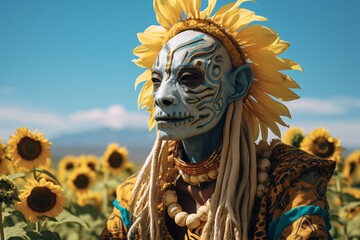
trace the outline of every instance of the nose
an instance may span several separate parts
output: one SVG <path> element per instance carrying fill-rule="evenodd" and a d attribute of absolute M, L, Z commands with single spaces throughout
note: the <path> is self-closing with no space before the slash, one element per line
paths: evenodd
<path fill-rule="evenodd" d="M 154 97 L 155 105 L 159 107 L 166 107 L 175 106 L 177 103 L 178 92 L 176 84 L 174 84 L 174 82 L 170 79 L 166 81 L 162 81 L 161 85 L 160 86 L 154 94 Z"/>
<path fill-rule="evenodd" d="M 155 105 L 162 107 L 168 107 L 174 105 L 175 105 L 175 97 L 170 95 L 171 96 L 155 96 Z"/>

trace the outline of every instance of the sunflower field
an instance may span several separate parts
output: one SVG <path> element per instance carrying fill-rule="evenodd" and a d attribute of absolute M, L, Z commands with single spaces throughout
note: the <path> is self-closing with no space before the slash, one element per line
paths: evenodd
<path fill-rule="evenodd" d="M 26 128 L 18 128 L 5 145 L 0 137 L 0 240 L 7 239 L 73 239 L 98 239 L 106 221 L 112 210 L 112 203 L 115 199 L 116 186 L 140 168 L 129 160 L 127 149 L 111 142 L 104 151 L 103 156 L 87 155 L 72 156 L 68 155 L 59 160 L 57 166 L 53 166 L 51 159 L 51 142 L 41 133 L 37 131 L 32 132 Z"/>
<path fill-rule="evenodd" d="M 116 186 L 141 168 L 130 161 L 127 149 L 115 143 L 109 143 L 102 156 L 88 155 L 66 155 L 60 159 L 55 167 L 51 157 L 51 142 L 38 131 L 32 131 L 27 128 L 18 128 L 5 144 L 0 137 L 0 240 L 7 239 L 13 240 L 18 239 L 98 239 L 112 208 L 112 204 L 116 196 Z M 337 161 L 337 167 L 333 176 L 329 183 L 327 195 L 330 206 L 331 223 L 332 227 L 330 231 L 334 239 L 360 239 L 360 149 L 349 153 L 344 156 L 344 150 L 339 139 L 332 136 L 327 129 L 319 128 L 305 134 L 303 129 L 296 127 L 292 127 L 284 135 L 283 142 L 325 159 L 331 159 Z"/>

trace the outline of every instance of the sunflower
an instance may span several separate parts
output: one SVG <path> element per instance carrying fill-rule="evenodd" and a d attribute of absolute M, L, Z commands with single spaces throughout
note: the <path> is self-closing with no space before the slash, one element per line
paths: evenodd
<path fill-rule="evenodd" d="M 344 161 L 344 165 L 343 172 L 344 176 L 347 181 L 348 184 L 353 185 L 360 185 L 360 150 L 356 150 L 347 155 Z"/>
<path fill-rule="evenodd" d="M 91 186 L 92 185 L 93 185 L 96 179 L 96 175 L 92 170 L 87 167 L 76 168 L 73 172 L 71 172 L 68 177 L 67 183 L 70 189 L 75 193 L 80 193 L 82 194 L 88 191 Z"/>
<path fill-rule="evenodd" d="M 42 216 L 51 217 L 55 217 L 59 215 L 62 211 L 64 207 L 65 203 L 65 197 L 63 189 L 59 186 L 47 181 L 44 179 L 40 179 L 39 182 L 34 180 L 30 180 L 25 184 L 25 189 L 21 190 L 20 196 L 21 202 L 17 203 L 16 206 L 17 209 L 24 214 L 27 219 L 33 222 L 37 221 L 39 217 L 44 217 Z"/>
<path fill-rule="evenodd" d="M 282 139 L 283 143 L 299 148 L 301 143 L 304 138 L 304 130 L 297 127 L 293 127 L 286 131 Z"/>
<path fill-rule="evenodd" d="M 0 175 L 0 204 L 5 203 L 6 205 L 10 205 L 15 200 L 19 200 L 18 195 L 18 190 L 14 182 L 10 179 L 4 175 Z"/>
<path fill-rule="evenodd" d="M 82 155 L 79 157 L 80 163 L 80 165 L 83 166 L 90 168 L 92 171 L 96 171 L 97 169 L 98 160 L 97 156 L 93 155 Z"/>
<path fill-rule="evenodd" d="M 328 130 L 324 128 L 315 129 L 306 136 L 301 143 L 300 146 L 301 149 L 312 154 L 325 159 L 332 160 L 340 161 L 340 156 L 343 150 L 340 144 L 340 140 L 331 136 Z"/>
<path fill-rule="evenodd" d="M 112 187 L 114 188 L 109 188 L 108 191 L 108 197 L 110 201 L 112 201 L 116 199 L 117 195 L 116 193 L 117 189 L 116 187 Z"/>
<path fill-rule="evenodd" d="M 119 145 L 115 143 L 110 143 L 107 147 L 106 151 L 104 152 L 102 160 L 102 164 L 104 172 L 109 172 L 115 175 L 118 174 L 122 173 L 126 166 L 129 161 L 127 148 L 123 147 L 119 147 Z"/>
<path fill-rule="evenodd" d="M 130 175 L 134 174 L 137 170 L 137 168 L 135 164 L 129 161 L 125 163 L 124 170 L 126 174 L 130 176 Z"/>
<path fill-rule="evenodd" d="M 248 0 L 238 0 L 223 6 L 213 13 L 217 0 L 209 0 L 208 5 L 204 10 L 200 10 L 201 6 L 201 0 L 174 0 L 170 1 L 154 0 L 154 8 L 158 25 L 149 26 L 144 32 L 137 35 L 141 44 L 132 51 L 139 58 L 134 60 L 135 64 L 146 70 L 135 80 L 135 87 L 144 82 L 138 98 L 138 107 L 150 113 L 148 124 L 149 130 L 155 126 L 153 88 L 151 77 L 151 69 L 159 53 L 169 39 L 181 32 L 187 30 L 195 30 L 209 34 L 219 39 L 228 51 L 235 69 L 245 63 L 253 69 L 254 81 L 250 87 L 248 96 L 244 101 L 244 114 L 252 124 L 253 138 L 257 139 L 261 130 L 262 139 L 267 140 L 268 128 L 276 135 L 280 137 L 281 133 L 278 125 L 287 126 L 281 117 L 291 117 L 288 107 L 275 99 L 282 101 L 290 101 L 300 97 L 290 89 L 300 87 L 291 77 L 281 72 L 285 70 L 302 70 L 299 64 L 289 59 L 279 57 L 279 55 L 286 51 L 291 44 L 280 39 L 279 34 L 270 28 L 252 23 L 256 22 L 267 21 L 264 17 L 257 15 L 252 11 L 239 6 Z"/>
<path fill-rule="evenodd" d="M 23 127 L 17 129 L 14 135 L 10 136 L 10 139 L 7 143 L 7 154 L 13 162 L 14 166 L 22 169 L 31 170 L 35 167 L 37 167 L 42 164 L 46 164 L 46 159 L 51 157 L 50 149 L 51 143 L 45 138 L 44 138 L 43 134 L 37 131 L 32 132 L 27 128 Z"/>
<path fill-rule="evenodd" d="M 77 194 L 77 204 L 82 207 L 88 205 L 96 206 L 97 208 L 101 208 L 103 200 L 102 194 L 99 192 L 88 191 L 88 192 L 81 194 Z"/>
<path fill-rule="evenodd" d="M 80 164 L 76 156 L 68 155 L 66 156 L 65 156 L 59 161 L 58 166 L 58 170 L 61 171 L 71 171 L 75 169 L 76 167 L 80 166 Z"/>
<path fill-rule="evenodd" d="M 66 156 L 64 156 L 58 163 L 57 173 L 57 177 L 62 181 L 66 180 L 67 177 L 69 173 L 73 171 L 76 168 L 80 166 L 80 164 L 77 157 L 76 156 L 68 155 Z"/>
<path fill-rule="evenodd" d="M 9 174 L 10 161 L 7 159 L 6 158 L 4 146 L 2 143 L 2 138 L 0 138 L 0 174 Z"/>

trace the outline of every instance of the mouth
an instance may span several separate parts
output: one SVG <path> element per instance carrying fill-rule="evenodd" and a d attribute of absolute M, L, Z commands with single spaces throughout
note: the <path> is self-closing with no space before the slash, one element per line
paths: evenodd
<path fill-rule="evenodd" d="M 157 122 L 158 123 L 175 123 L 190 122 L 195 119 L 193 118 L 195 117 L 190 116 L 189 117 L 185 117 L 181 118 L 177 117 L 155 117 L 155 119 Z"/>

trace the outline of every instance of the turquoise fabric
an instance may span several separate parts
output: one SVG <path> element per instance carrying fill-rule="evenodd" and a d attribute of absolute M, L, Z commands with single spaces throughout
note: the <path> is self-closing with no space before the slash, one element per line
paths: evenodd
<path fill-rule="evenodd" d="M 113 202 L 113 206 L 115 206 L 120 212 L 123 223 L 126 227 L 128 230 L 131 227 L 132 223 L 131 224 L 130 214 L 128 210 L 120 205 L 118 201 L 115 199 Z"/>
<path fill-rule="evenodd" d="M 298 219 L 305 215 L 321 215 L 324 219 L 328 232 L 331 228 L 330 220 L 328 211 L 325 210 L 318 206 L 308 205 L 310 206 L 301 206 L 294 208 L 289 211 L 284 213 L 278 218 L 271 222 L 269 225 L 268 233 L 269 239 L 278 239 L 279 236 L 284 229 L 292 223 L 296 221 Z M 331 237 L 330 234 L 329 237 Z"/>

